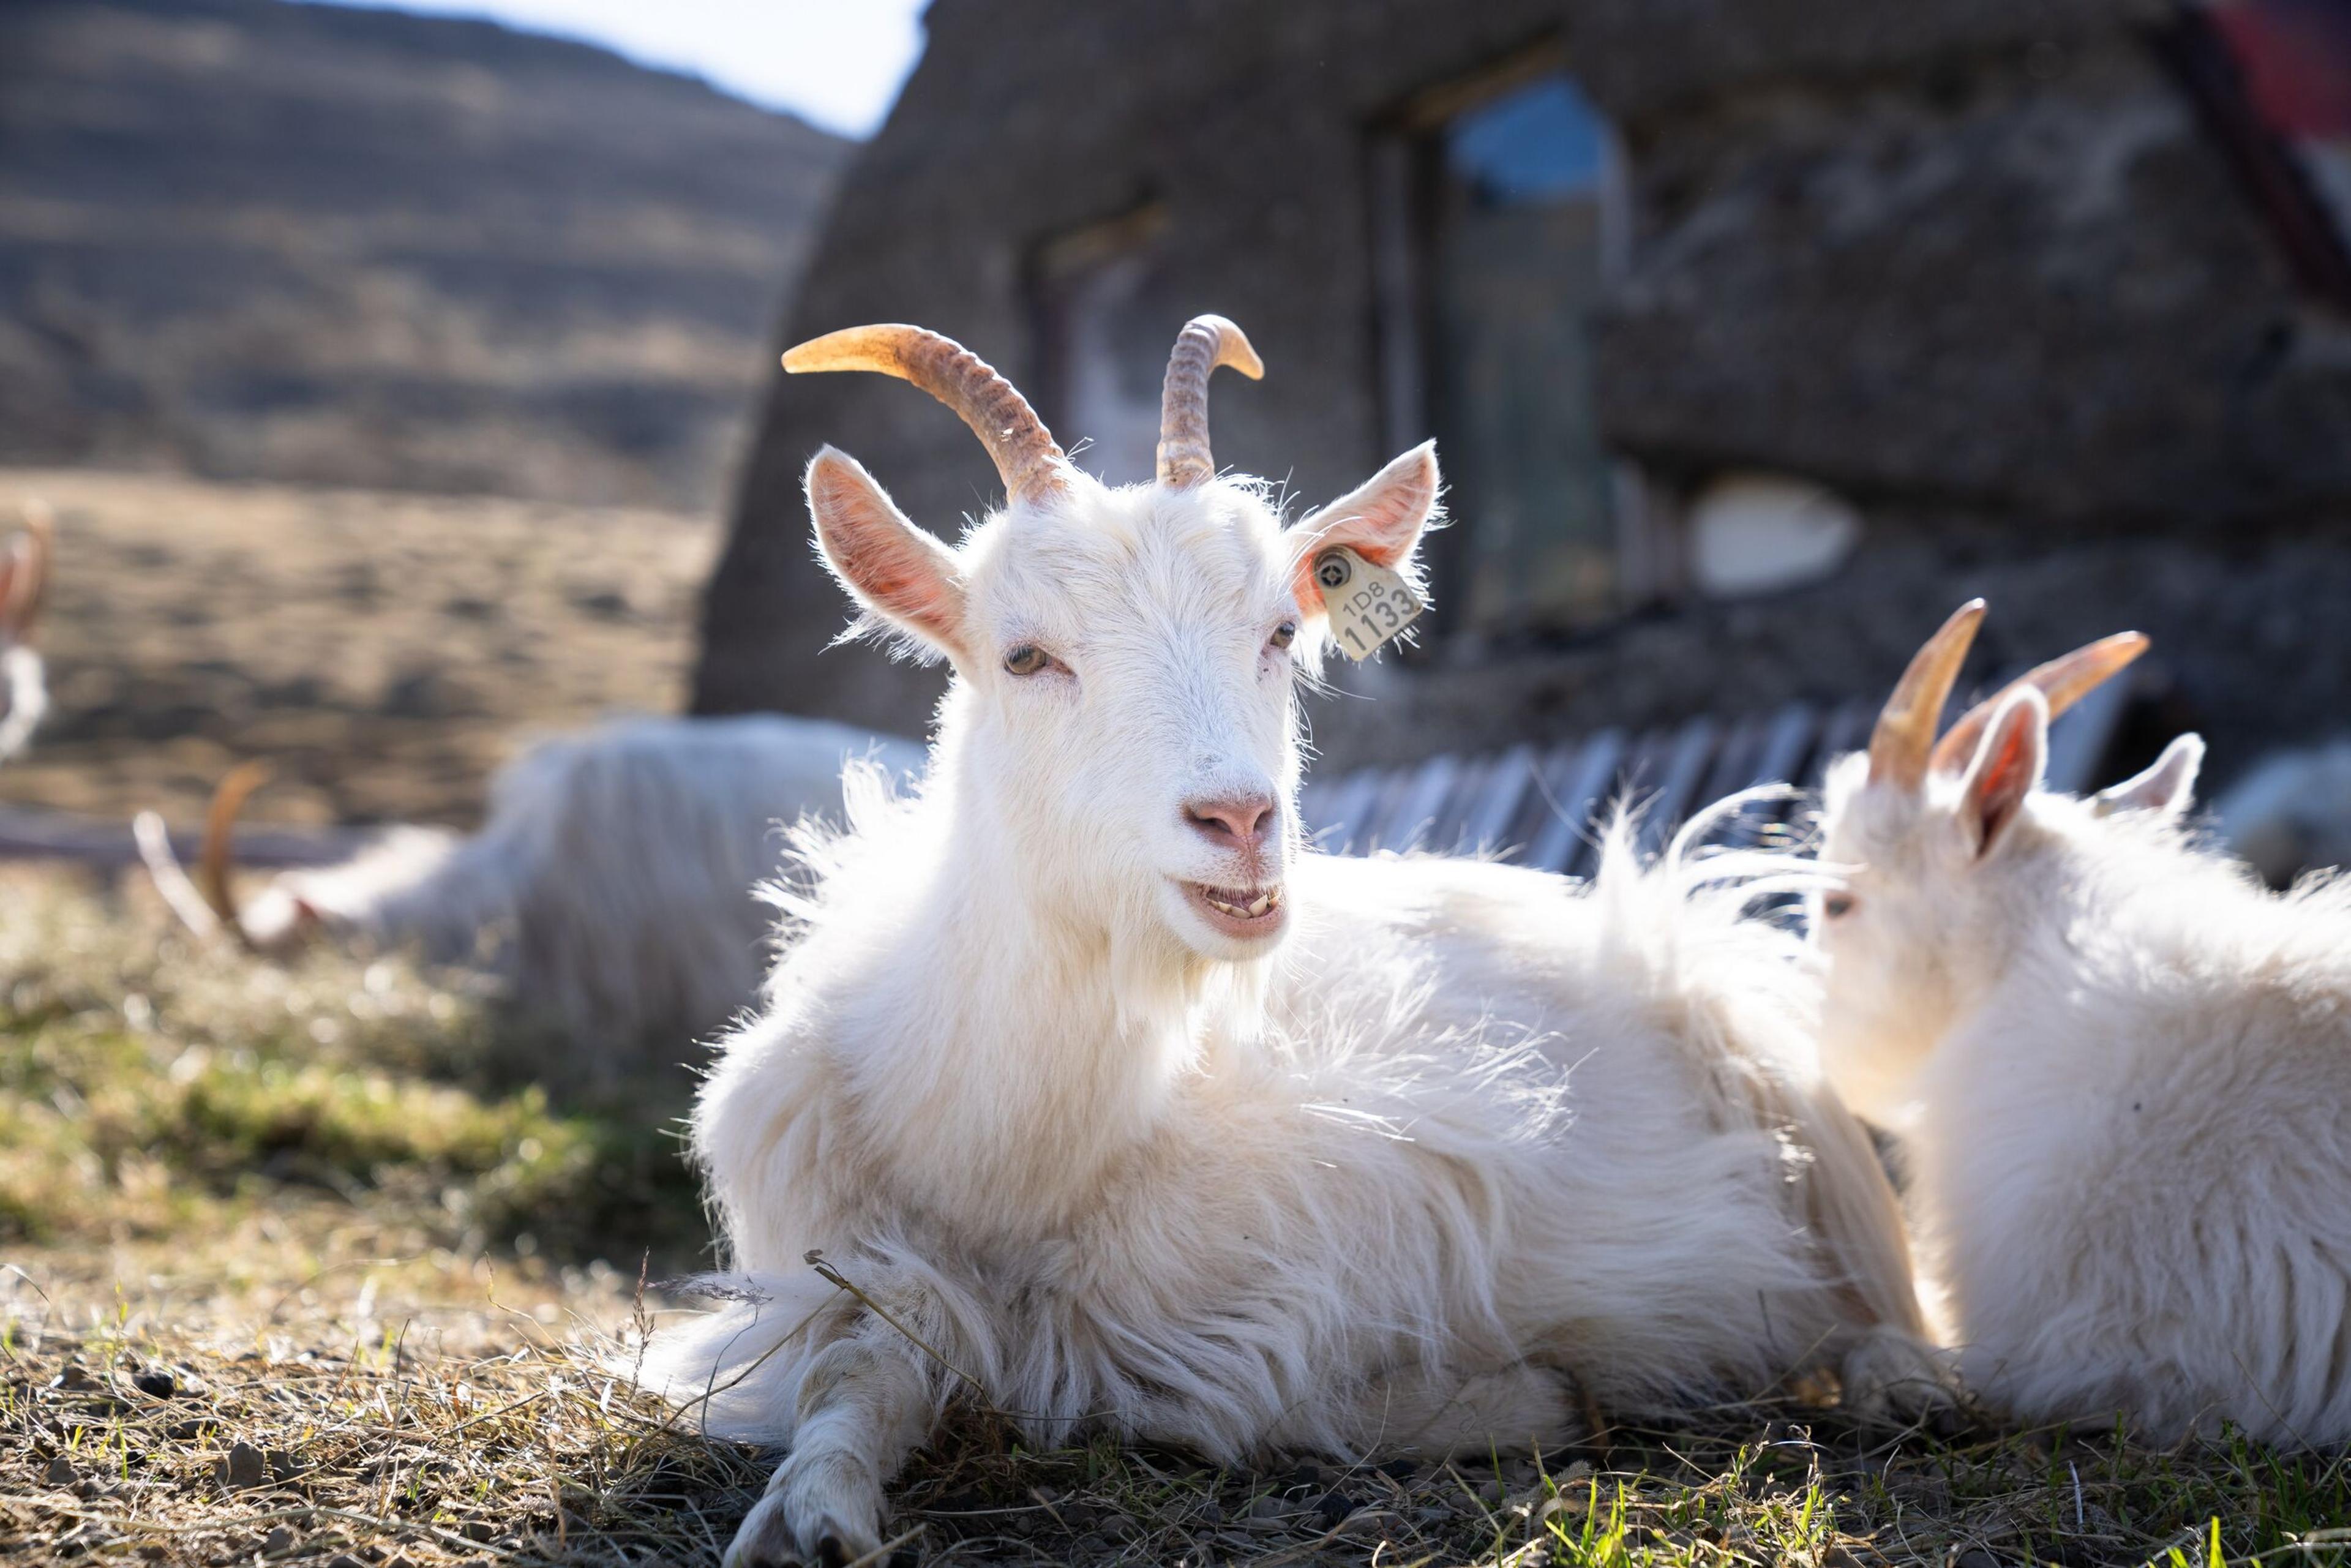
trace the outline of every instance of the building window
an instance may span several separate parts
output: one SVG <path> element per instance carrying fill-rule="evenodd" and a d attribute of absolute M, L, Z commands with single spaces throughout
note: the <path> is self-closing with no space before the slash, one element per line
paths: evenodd
<path fill-rule="evenodd" d="M 1056 237 L 1040 247 L 1033 260 L 1031 284 L 1038 358 L 1031 384 L 1041 415 L 1064 442 L 1074 445 L 1073 461 L 1112 485 L 1147 481 L 1155 475 L 1162 385 L 1174 321 L 1186 319 L 1173 303 L 1162 243 L 1167 226 L 1165 208 L 1154 204 Z"/>
<path fill-rule="evenodd" d="M 1626 601 L 1628 554 L 1616 468 L 1601 440 L 1593 398 L 1591 320 L 1626 243 L 1622 161 L 1614 133 L 1566 71 L 1556 48 L 1523 57 L 1478 80 L 1426 94 L 1374 141 L 1372 160 L 1384 388 L 1391 447 L 1434 434 L 1439 440 L 1457 526 L 1431 542 L 1442 635 L 1493 638 L 1567 629 L 1613 616 Z"/>

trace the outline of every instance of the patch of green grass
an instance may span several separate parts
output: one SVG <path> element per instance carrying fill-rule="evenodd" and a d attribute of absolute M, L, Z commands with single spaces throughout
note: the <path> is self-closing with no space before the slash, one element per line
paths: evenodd
<path fill-rule="evenodd" d="M 691 1254 L 703 1232 L 692 1185 L 666 1122 L 679 1096 L 657 1072 L 627 1092 L 559 1103 L 543 1084 L 517 1082 L 517 1063 L 530 1058 L 476 983 L 461 974 L 427 974 L 393 959 L 362 963 L 323 950 L 285 968 L 123 918 L 70 887 L 16 877 L 0 903 L 0 1242 L 50 1242 L 107 1235 L 154 1238 L 219 1221 L 225 1208 L 264 1202 L 287 1189 L 329 1193 L 450 1237 L 507 1241 L 528 1231 L 539 1245 L 632 1258 L 654 1239 Z"/>
<path fill-rule="evenodd" d="M 1833 1413 L 1768 1402 L 1720 1411 L 1682 1428 L 1619 1432 L 1606 1447 L 1451 1463 L 1353 1467 L 1311 1463 L 1272 1471 L 1225 1472 L 1107 1443 L 1039 1456 L 980 1422 L 962 1427 L 919 1459 L 902 1495 L 902 1524 L 924 1523 L 925 1549 L 1046 1563 L 1269 1562 L 1495 1564 L 1509 1568 L 1718 1568 L 1730 1564 L 1902 1564 L 1926 1568 L 2023 1563 L 2211 1568 L 2212 1564 L 2340 1563 L 2351 1558 L 2351 1474 L 2341 1458 L 2262 1458 L 2236 1441 L 2155 1452 L 2114 1439 L 2011 1434 L 1949 1443 L 1915 1433 L 1889 1442 L 1850 1430 Z"/>

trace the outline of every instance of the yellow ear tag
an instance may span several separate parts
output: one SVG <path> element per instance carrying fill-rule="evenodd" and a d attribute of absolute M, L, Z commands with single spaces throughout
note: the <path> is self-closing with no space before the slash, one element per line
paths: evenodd
<path fill-rule="evenodd" d="M 1336 546 L 1319 555 L 1313 569 L 1328 612 L 1333 639 L 1341 650 L 1358 662 L 1371 658 L 1383 644 L 1399 636 L 1426 608 L 1400 574 L 1367 560 L 1350 549 Z"/>

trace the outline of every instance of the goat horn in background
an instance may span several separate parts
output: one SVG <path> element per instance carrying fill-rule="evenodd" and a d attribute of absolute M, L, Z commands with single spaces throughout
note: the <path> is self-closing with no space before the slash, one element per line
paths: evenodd
<path fill-rule="evenodd" d="M 205 902 L 224 925 L 242 942 L 249 940 L 242 922 L 231 883 L 234 867 L 234 832 L 236 820 L 249 796 L 270 778 L 266 765 L 250 760 L 231 770 L 217 787 L 207 814 L 198 866 L 201 890 Z"/>
<path fill-rule="evenodd" d="M 217 934 L 220 925 L 218 918 L 189 877 L 172 847 L 168 828 L 160 815 L 152 810 L 141 810 L 132 821 L 133 841 L 155 888 L 169 908 L 193 935 L 207 939 Z"/>

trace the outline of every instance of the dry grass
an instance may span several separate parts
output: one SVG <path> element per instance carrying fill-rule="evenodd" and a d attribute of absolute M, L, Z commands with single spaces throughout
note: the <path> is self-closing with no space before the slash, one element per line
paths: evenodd
<path fill-rule="evenodd" d="M 716 1562 L 773 1457 L 698 1439 L 631 1389 L 608 1359 L 626 1346 L 597 1327 L 474 1308 L 438 1321 L 413 1302 L 390 1312 L 375 1303 L 210 1324 L 161 1323 L 133 1306 L 75 1327 L 25 1311 L 10 1337 L 0 1422 L 14 1448 L 0 1458 L 0 1551 L 213 1564 L 303 1559 L 348 1563 Z M 2284 1466 L 2231 1448 L 2169 1457 L 2061 1438 L 1865 1446 L 1813 1414 L 1758 1405 L 1672 1432 L 1620 1435 L 1605 1451 L 1348 1469 L 1304 1460 L 1250 1474 L 1210 1469 L 1184 1456 L 1096 1445 L 1032 1455 L 988 1422 L 968 1417 L 919 1458 L 897 1501 L 905 1550 L 930 1563 L 1691 1564 L 2230 1563 L 2339 1558 L 2344 1483 L 2332 1467 Z"/>
<path fill-rule="evenodd" d="M 388 1318 L 361 1299 L 335 1312 L 302 1309 L 260 1321 L 169 1322 L 132 1306 L 82 1322 L 19 1301 L 0 1416 L 14 1444 L 0 1466 L 0 1551 L 203 1563 L 311 1558 L 362 1562 L 507 1559 L 593 1563 L 705 1557 L 723 1526 L 702 1504 L 725 1501 L 752 1478 L 741 1457 L 661 1434 L 662 1416 L 587 1355 L 582 1339 L 516 1307 L 509 1321 L 476 1306 L 437 1315 L 411 1301 Z"/>
<path fill-rule="evenodd" d="M 321 956 L 284 972 L 187 945 L 141 899 L 19 870 L 0 880 L 0 1558 L 192 1563 L 715 1563 L 775 1457 L 698 1438 L 618 1376 L 644 1322 L 670 1307 L 637 1291 L 638 1271 L 692 1268 L 706 1237 L 662 1116 L 643 1092 L 598 1101 L 519 1080 L 517 1052 L 467 977 Z M 1378 1564 L 1989 1564 L 2340 1561 L 2351 1551 L 2351 1467 L 2340 1458 L 2280 1458 L 2233 1442 L 2156 1452 L 2099 1432 L 1865 1437 L 1819 1407 L 1772 1401 L 1718 1410 L 1672 1431 L 1616 1430 L 1604 1446 L 1450 1464 L 1345 1468 L 1300 1455 L 1244 1473 L 1109 1443 L 1031 1454 L 1002 1423 L 968 1412 L 920 1458 L 896 1495 L 907 1550 L 932 1563 Z"/>
<path fill-rule="evenodd" d="M 0 535 L 8 532 L 20 500 L 44 497 L 58 513 L 57 575 L 45 625 L 54 711 L 30 752 L 0 773 L 0 800 L 125 818 L 144 807 L 192 822 L 222 772 L 246 757 L 268 759 L 277 779 L 254 803 L 256 820 L 477 821 L 486 777 L 528 730 L 579 726 L 614 711 L 674 711 L 683 700 L 697 591 L 718 542 L 715 522 L 681 514 L 465 497 L 208 483 L 169 476 L 0 469 Z"/>

